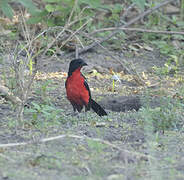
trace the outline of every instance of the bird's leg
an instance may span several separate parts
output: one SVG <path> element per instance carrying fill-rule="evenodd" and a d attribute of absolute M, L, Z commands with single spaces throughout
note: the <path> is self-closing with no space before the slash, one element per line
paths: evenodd
<path fill-rule="evenodd" d="M 67 116 L 78 116 L 79 113 L 77 112 L 70 112 L 65 115 Z"/>
<path fill-rule="evenodd" d="M 73 108 L 73 112 L 68 113 L 65 115 L 70 116 L 68 115 L 73 116 L 77 116 L 78 114 L 78 112 L 76 112 L 76 108 L 72 103 Z"/>
<path fill-rule="evenodd" d="M 88 109 L 87 111 L 86 107 L 84 113 L 81 113 L 79 117 L 82 121 L 86 121 L 87 113 Z"/>

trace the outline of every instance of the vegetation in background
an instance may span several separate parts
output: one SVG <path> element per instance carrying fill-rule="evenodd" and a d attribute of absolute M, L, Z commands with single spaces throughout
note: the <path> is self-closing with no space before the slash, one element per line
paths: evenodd
<path fill-rule="evenodd" d="M 112 81 L 112 75 L 107 68 L 103 73 L 103 69 L 87 75 L 89 82 L 95 80 L 93 92 L 109 96 L 130 94 L 143 97 L 146 102 L 138 111 L 125 112 L 109 112 L 108 117 L 98 118 L 92 112 L 74 115 L 69 112 L 66 102 L 65 92 L 60 92 L 67 74 L 50 73 L 36 74 L 39 69 L 39 61 L 44 61 L 42 68 L 50 66 L 54 56 L 59 62 L 64 55 L 73 52 L 77 46 L 81 49 L 110 35 L 111 31 L 105 30 L 106 28 L 120 26 L 130 21 L 148 9 L 156 6 L 163 1 L 132 0 L 128 1 L 74 0 L 0 0 L 0 24 L 3 24 L 0 28 L 0 70 L 3 69 L 1 83 L 8 87 L 14 95 L 20 98 L 23 102 L 20 109 L 10 103 L 1 102 L 4 106 L 0 107 L 5 114 L 0 121 L 1 132 L 0 136 L 2 143 L 31 142 L 25 146 L 9 148 L 0 148 L 0 178 L 7 179 L 54 179 L 68 179 L 106 179 L 110 180 L 123 179 L 184 179 L 183 166 L 183 159 L 184 95 L 183 77 L 184 59 L 184 35 L 178 35 L 160 33 L 121 31 L 100 45 L 100 51 L 96 50 L 98 54 L 103 52 L 109 55 L 106 61 L 114 59 L 119 67 L 126 62 L 135 58 L 135 64 L 140 64 L 147 54 L 153 55 L 156 51 L 158 59 L 164 61 L 163 65 L 155 66 L 156 57 L 152 62 L 153 66 L 148 72 L 144 72 L 144 66 L 139 75 L 146 84 L 141 85 L 135 81 L 134 74 L 114 71 L 118 77 L 119 83 Z M 163 7 L 146 16 L 131 26 L 135 28 L 141 28 L 156 31 L 175 31 L 182 32 L 184 27 L 184 0 L 170 3 L 172 8 Z M 55 140 L 41 143 L 36 141 L 48 137 L 54 137 L 62 134 L 66 137 Z M 23 117 L 21 124 L 16 123 L 17 113 Z M 125 17 L 123 16 L 129 6 L 133 6 Z M 146 59 L 143 66 L 147 65 L 152 60 Z M 150 98 L 157 100 L 153 107 Z M 95 31 L 105 27 L 104 31 L 96 32 Z M 103 86 L 103 90 L 98 87 L 98 83 Z M 170 10 L 175 7 L 176 13 Z M 10 55 L 10 59 L 6 58 L 6 54 Z"/>

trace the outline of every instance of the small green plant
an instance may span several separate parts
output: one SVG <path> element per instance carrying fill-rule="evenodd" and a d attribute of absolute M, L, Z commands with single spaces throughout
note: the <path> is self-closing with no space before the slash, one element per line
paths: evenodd
<path fill-rule="evenodd" d="M 50 97 L 48 95 L 49 91 L 51 91 L 55 89 L 55 87 L 51 86 L 52 82 L 52 80 L 48 80 L 44 81 L 41 81 L 41 82 L 37 84 L 37 86 L 36 91 L 35 89 L 37 95 L 41 97 L 42 103 L 47 104 L 49 104 L 50 100 Z"/>
<path fill-rule="evenodd" d="M 99 0 L 89 1 L 80 0 L 75 2 L 74 0 L 44 0 L 45 4 L 45 9 L 41 11 L 40 12 L 39 16 L 36 15 L 29 19 L 29 23 L 43 22 L 47 23 L 48 26 L 55 26 L 57 25 L 64 26 L 68 20 L 68 17 L 72 22 L 79 14 L 80 16 L 80 18 L 78 22 L 79 24 L 82 23 L 83 19 L 94 16 L 93 8 L 94 9 L 95 9 L 101 6 L 101 2 Z M 50 14 L 54 13 L 57 12 L 57 14 L 53 16 L 50 16 Z M 84 8 L 86 5 L 86 8 L 82 9 L 82 4 Z M 47 16 L 49 15 L 49 18 Z"/>
<path fill-rule="evenodd" d="M 181 0 L 181 20 L 184 20 L 184 0 Z"/>
<path fill-rule="evenodd" d="M 25 113 L 30 114 L 32 115 L 32 119 L 33 119 L 31 123 L 34 125 L 39 126 L 37 127 L 42 126 L 44 126 L 42 121 L 44 120 L 44 124 L 45 122 L 48 126 L 49 121 L 52 126 L 53 121 L 56 122 L 54 121 L 59 121 L 60 117 L 60 113 L 62 112 L 62 109 L 56 109 L 53 105 L 39 104 L 35 102 L 32 102 L 32 107 L 25 109 Z"/>
<path fill-rule="evenodd" d="M 110 13 L 110 17 L 103 16 L 104 20 L 105 23 L 101 24 L 101 26 L 102 26 L 108 22 L 109 23 L 113 23 L 113 24 L 119 21 L 120 14 L 123 8 L 123 6 L 122 5 L 117 3 L 113 5 L 108 5 L 104 4 L 99 0 L 80 0 L 76 1 L 72 0 L 44 0 L 45 4 L 45 8 L 36 14 L 31 17 L 28 21 L 28 23 L 34 24 L 40 22 L 46 23 L 49 26 L 64 26 L 68 24 L 72 23 L 72 29 L 74 30 L 78 28 L 83 24 L 85 20 L 96 17 L 99 12 L 104 12 L 104 8 L 106 13 L 106 11 Z M 93 23 L 91 22 L 86 25 L 87 30 L 89 31 L 97 28 L 93 28 L 99 23 Z"/>
<path fill-rule="evenodd" d="M 173 74 L 171 75 L 176 74 L 179 69 L 179 64 L 178 57 L 174 55 L 170 55 L 170 57 L 166 63 L 165 63 L 163 67 L 153 67 L 153 71 L 154 70 L 156 74 L 161 75 L 166 75 Z"/>
<path fill-rule="evenodd" d="M 161 104 L 160 107 L 157 107 L 153 109 L 149 107 L 145 107 L 140 110 L 139 113 L 139 114 L 141 118 L 140 124 L 147 127 L 148 129 L 152 129 L 152 131 L 161 131 L 163 132 L 167 130 L 177 130 L 181 128 L 182 128 L 182 118 L 183 120 L 182 113 L 181 114 L 183 106 L 182 102 L 174 101 L 170 98 L 166 98 L 166 97 L 161 100 Z"/>
<path fill-rule="evenodd" d="M 119 22 L 120 18 L 120 13 L 122 12 L 123 6 L 122 5 L 117 3 L 117 4 L 112 5 L 108 7 L 109 6 L 105 6 L 111 11 L 111 16 L 107 18 L 105 18 L 105 20 L 109 25 L 110 20 L 111 21 L 113 26 L 116 22 Z"/>
<path fill-rule="evenodd" d="M 41 156 L 38 156 L 29 160 L 28 162 L 31 166 L 35 167 L 36 166 L 40 166 L 48 169 L 52 169 L 61 168 L 62 166 L 61 167 L 61 162 L 56 158 L 53 156 L 39 155 Z"/>
<path fill-rule="evenodd" d="M 141 10 L 144 10 L 146 4 L 146 0 L 131 0 L 133 2 L 131 3 L 135 3 Z"/>
<path fill-rule="evenodd" d="M 94 151 L 98 153 L 103 152 L 103 150 L 106 146 L 100 142 L 94 141 L 90 139 L 87 140 L 88 146 L 89 148 Z"/>

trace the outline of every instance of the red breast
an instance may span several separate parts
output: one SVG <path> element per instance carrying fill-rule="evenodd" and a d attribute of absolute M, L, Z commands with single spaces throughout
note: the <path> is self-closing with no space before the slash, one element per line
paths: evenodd
<path fill-rule="evenodd" d="M 67 96 L 68 100 L 77 104 L 82 105 L 87 105 L 89 102 L 89 93 L 85 86 L 84 87 L 84 82 L 85 80 L 80 71 L 81 68 L 77 68 L 72 74 L 72 75 L 67 78 L 66 89 Z"/>

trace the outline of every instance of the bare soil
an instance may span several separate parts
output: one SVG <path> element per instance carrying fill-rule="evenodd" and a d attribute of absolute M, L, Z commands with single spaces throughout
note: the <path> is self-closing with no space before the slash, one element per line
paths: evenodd
<path fill-rule="evenodd" d="M 160 84 L 157 84 L 157 79 L 152 73 L 152 66 L 162 67 L 166 59 L 162 57 L 157 50 L 151 51 L 152 52 L 143 50 L 139 52 L 139 56 L 126 57 L 120 52 L 111 52 L 121 61 L 122 58 L 129 64 L 133 65 L 138 73 L 144 72 L 152 84 L 156 84 L 150 89 L 137 85 L 131 75 L 123 74 L 123 68 L 119 62 L 100 50 L 97 50 L 81 55 L 90 66 L 83 71 L 88 80 L 91 90 L 93 98 L 106 108 L 109 116 L 100 118 L 93 112 L 82 113 L 74 116 L 72 113 L 72 108 L 66 97 L 64 84 L 66 77 L 57 75 L 60 73 L 67 72 L 68 66 L 71 59 L 61 59 L 63 58 L 49 60 L 48 57 L 39 60 L 40 72 L 45 74 L 54 73 L 50 77 L 45 79 L 41 77 L 35 80 L 32 93 L 29 99 L 29 110 L 34 108 L 33 101 L 41 106 L 43 111 L 34 115 L 34 112 L 25 112 L 25 128 L 18 128 L 17 134 L 15 134 L 15 114 L 14 109 L 9 102 L 2 100 L 0 107 L 0 140 L 1 144 L 24 142 L 36 142 L 30 144 L 4 148 L 0 148 L 0 179 L 15 180 L 43 180 L 48 179 L 61 180 L 79 180 L 86 179 L 90 180 L 95 179 L 113 180 L 126 179 L 132 180 L 139 179 L 172 179 L 174 170 L 175 179 L 181 179 L 184 177 L 183 168 L 183 134 L 169 131 L 164 134 L 157 132 L 160 138 L 157 143 L 151 146 L 150 142 L 157 137 L 149 137 L 141 123 L 139 112 L 142 107 L 148 105 L 153 108 L 159 107 L 162 102 L 156 95 L 145 96 L 147 89 L 156 93 L 160 88 Z M 38 140 L 48 137 L 54 137 L 63 134 L 73 135 L 73 137 L 67 137 L 39 144 Z M 119 75 L 121 83 L 115 82 L 115 91 L 112 93 L 112 80 L 109 68 Z M 46 109 L 46 105 L 55 108 L 50 110 Z M 151 99 L 149 104 L 145 98 Z M 46 90 L 42 91 L 45 84 Z M 177 155 L 172 153 L 177 151 Z"/>

